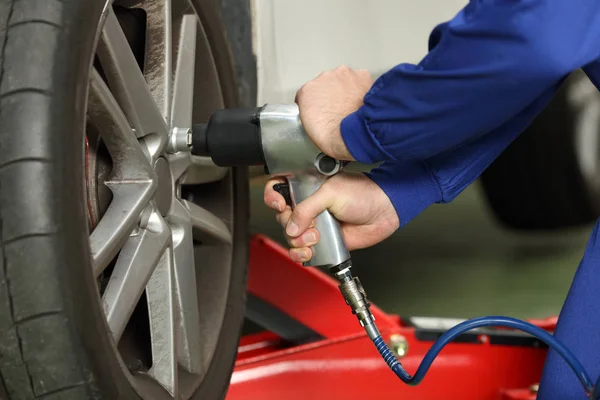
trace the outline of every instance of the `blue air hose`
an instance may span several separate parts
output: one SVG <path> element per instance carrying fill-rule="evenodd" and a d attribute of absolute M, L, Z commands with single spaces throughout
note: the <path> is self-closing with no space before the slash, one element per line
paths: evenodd
<path fill-rule="evenodd" d="M 546 331 L 536 326 L 521 320 L 508 317 L 495 316 L 477 318 L 462 322 L 445 332 L 434 344 L 427 353 L 413 377 L 407 372 L 393 354 L 380 336 L 374 337 L 373 342 L 377 349 L 391 370 L 406 384 L 414 386 L 421 382 L 434 360 L 442 349 L 446 345 L 459 335 L 476 328 L 494 326 L 502 326 L 523 331 L 539 339 L 559 354 L 571 368 L 581 383 L 586 393 L 590 398 L 595 400 L 600 398 L 600 385 L 594 385 L 581 363 L 565 346 Z"/>
<path fill-rule="evenodd" d="M 343 264 L 341 269 L 337 268 L 330 269 L 331 274 L 340 282 L 339 288 L 344 299 L 368 334 L 386 363 L 395 374 L 405 383 L 412 386 L 418 385 L 423 379 L 434 360 L 442 349 L 455 338 L 470 330 L 483 327 L 500 326 L 520 330 L 533 336 L 545 343 L 565 360 L 580 381 L 588 397 L 593 400 L 600 400 L 600 377 L 595 386 L 578 358 L 552 335 L 546 331 L 530 323 L 510 317 L 494 316 L 481 317 L 465 321 L 446 331 L 433 345 L 425 355 L 414 376 L 408 373 L 390 350 L 382 338 L 376 326 L 374 317 L 369 309 L 370 304 L 360 281 L 357 277 L 353 277 L 350 271 L 350 265 Z"/>

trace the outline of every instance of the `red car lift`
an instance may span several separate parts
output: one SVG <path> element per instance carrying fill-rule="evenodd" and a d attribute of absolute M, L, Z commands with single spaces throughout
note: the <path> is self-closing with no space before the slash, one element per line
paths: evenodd
<path fill-rule="evenodd" d="M 436 359 L 423 382 L 415 387 L 405 385 L 389 369 L 345 303 L 334 280 L 316 268 L 307 268 L 290 260 L 286 250 L 268 238 L 258 235 L 251 240 L 248 292 L 248 317 L 268 330 L 242 337 L 227 400 L 361 399 L 449 400 L 533 400 L 547 350 L 546 345 L 531 336 L 505 329 L 487 329 L 465 334 L 445 348 Z M 372 304 L 371 308 L 383 337 L 402 355 L 399 359 L 409 372 L 413 373 L 434 341 L 446 328 L 442 325 L 452 320 L 407 318 L 389 315 Z M 556 318 L 530 322 L 550 331 L 555 328 Z"/>

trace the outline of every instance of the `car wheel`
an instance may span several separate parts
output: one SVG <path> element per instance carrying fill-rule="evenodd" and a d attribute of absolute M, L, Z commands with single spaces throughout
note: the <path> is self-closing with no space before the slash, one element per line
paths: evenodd
<path fill-rule="evenodd" d="M 244 312 L 248 249 L 248 169 L 222 169 L 208 159 L 191 156 L 187 144 L 192 122 L 204 122 L 215 109 L 251 105 L 255 89 L 247 1 L 125 0 L 84 2 L 77 0 L 0 0 L 0 263 L 0 392 L 10 399 L 207 399 L 224 398 L 235 358 Z"/>
<path fill-rule="evenodd" d="M 503 226 L 520 231 L 537 231 L 573 228 L 590 224 L 598 217 L 600 209 L 600 93 L 582 71 L 576 71 L 564 83 L 555 97 L 521 136 L 516 139 L 482 175 L 482 186 L 493 213 Z"/>

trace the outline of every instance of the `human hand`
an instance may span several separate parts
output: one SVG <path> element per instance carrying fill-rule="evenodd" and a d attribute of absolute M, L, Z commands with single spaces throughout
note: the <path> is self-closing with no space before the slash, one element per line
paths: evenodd
<path fill-rule="evenodd" d="M 312 257 L 312 251 L 310 247 L 315 245 L 319 239 L 319 232 L 314 227 L 314 220 L 322 212 L 327 209 L 340 222 L 345 242 L 349 250 L 359 249 L 371 246 L 380 242 L 391 235 L 399 226 L 399 220 L 396 212 L 391 202 L 382 189 L 366 176 L 360 173 L 343 172 L 327 180 L 317 192 L 297 205 L 293 211 L 286 205 L 284 197 L 273 189 L 274 184 L 283 182 L 283 179 L 272 179 L 267 183 L 264 194 L 264 201 L 267 206 L 278 211 L 276 219 L 286 230 L 286 237 L 290 247 L 290 257 L 297 262 L 306 262 Z"/>
<path fill-rule="evenodd" d="M 353 158 L 349 152 L 341 136 L 340 125 L 343 119 L 361 106 L 365 95 L 374 83 L 373 78 L 367 70 L 353 70 L 346 66 L 342 66 L 333 70 L 325 72 L 307 83 L 298 90 L 295 100 L 299 107 L 301 121 L 308 135 L 318 148 L 326 154 L 336 159 L 353 161 Z"/>

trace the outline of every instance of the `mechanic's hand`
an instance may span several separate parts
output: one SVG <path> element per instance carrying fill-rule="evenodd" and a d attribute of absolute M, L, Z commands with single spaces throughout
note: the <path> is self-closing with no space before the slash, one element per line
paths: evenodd
<path fill-rule="evenodd" d="M 318 148 L 326 154 L 336 159 L 354 161 L 341 137 L 340 124 L 345 117 L 358 109 L 363 103 L 363 98 L 375 81 L 367 70 L 353 70 L 346 66 L 342 66 L 330 71 L 325 72 L 307 83 L 297 92 L 295 100 L 299 107 L 301 121 L 308 135 Z"/>
<path fill-rule="evenodd" d="M 264 200 L 266 205 L 278 211 L 277 220 L 286 229 L 286 235 L 290 248 L 290 257 L 297 262 L 306 262 L 312 257 L 311 247 L 319 241 L 319 233 L 314 227 L 314 219 L 327 208 L 333 216 L 340 221 L 346 246 L 351 250 L 369 247 L 382 241 L 391 235 L 399 226 L 399 220 L 396 212 L 391 202 L 385 193 L 372 181 L 366 175 L 359 173 L 343 172 L 329 179 L 315 194 L 298 204 L 293 212 L 282 196 L 272 188 L 275 183 L 283 183 L 283 179 L 271 179 L 265 187 Z"/>

